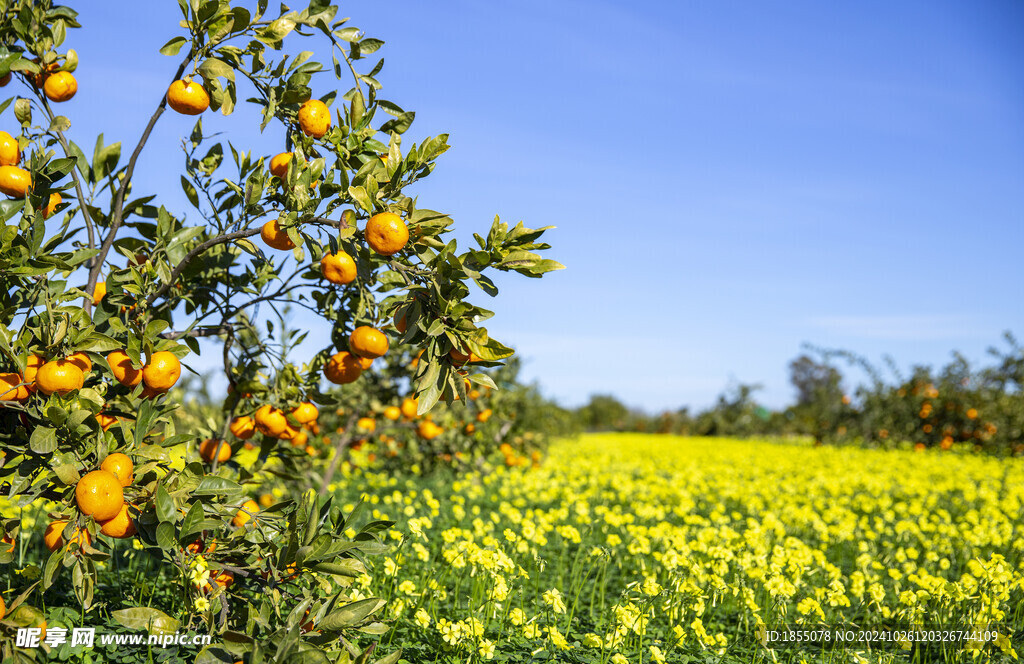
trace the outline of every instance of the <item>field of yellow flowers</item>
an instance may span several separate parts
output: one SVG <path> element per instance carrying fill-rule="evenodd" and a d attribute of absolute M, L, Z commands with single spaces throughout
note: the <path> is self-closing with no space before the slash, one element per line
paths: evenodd
<path fill-rule="evenodd" d="M 552 661 L 596 663 L 718 661 L 1015 661 L 1024 629 L 1024 462 L 979 456 L 812 446 L 808 443 L 598 433 L 556 443 L 538 469 L 497 469 L 444 480 L 403 479 L 348 467 L 336 490 L 345 501 L 355 501 L 357 488 L 369 491 L 373 517 L 399 521 L 392 533 L 393 553 L 357 582 L 363 595 L 387 598 L 392 626 L 380 646 L 402 646 L 409 662 Z M 914 627 L 984 630 L 986 642 L 927 642 L 849 642 L 819 649 L 766 642 L 768 633 L 825 626 L 835 631 Z"/>

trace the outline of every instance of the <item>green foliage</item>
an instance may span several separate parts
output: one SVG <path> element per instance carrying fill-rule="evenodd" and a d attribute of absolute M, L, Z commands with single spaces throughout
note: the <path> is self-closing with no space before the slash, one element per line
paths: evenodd
<path fill-rule="evenodd" d="M 47 76 L 82 66 L 74 49 L 62 49 L 69 28 L 79 27 L 74 9 L 45 0 L 0 2 L 0 76 L 13 73 L 26 95 L 1 102 L 0 111 L 13 105 L 23 168 L 33 181 L 25 199 L 0 203 L 0 372 L 19 378 L 0 404 L 0 508 L 33 510 L 36 533 L 6 525 L 37 567 L 48 616 L 89 621 L 102 617 L 131 628 L 177 625 L 201 626 L 216 635 L 216 644 L 195 654 L 198 662 L 370 661 L 381 602 L 351 593 L 351 577 L 365 573 L 364 561 L 379 552 L 384 521 L 365 523 L 360 531 L 327 496 L 301 490 L 260 512 L 249 500 L 265 493 L 270 477 L 301 477 L 310 458 L 266 431 L 254 439 L 258 452 L 228 436 L 231 421 L 266 407 L 290 414 L 300 403 L 313 402 L 326 409 L 363 407 L 391 397 L 394 388 L 370 371 L 353 393 L 321 390 L 323 365 L 338 351 L 349 350 L 349 333 L 359 325 L 388 330 L 387 320 L 403 306 L 409 324 L 388 361 L 420 351 L 418 370 L 402 382 L 402 392 L 419 395 L 419 415 L 467 396 L 455 348 L 477 355 L 483 368 L 497 369 L 513 352 L 479 325 L 492 313 L 469 302 L 471 282 L 491 297 L 498 293 L 487 271 L 514 271 L 533 278 L 563 266 L 542 256 L 544 231 L 495 221 L 480 247 L 460 252 L 450 234 L 454 220 L 420 205 L 403 190 L 429 175 L 448 146 L 445 134 L 402 147 L 415 114 L 379 96 L 383 60 L 367 61 L 384 44 L 336 17 L 338 8 L 325 0 L 313 0 L 300 12 L 260 0 L 254 9 L 228 0 L 179 0 L 183 30 L 160 49 L 179 63 L 167 82 L 197 79 L 214 109 L 229 116 L 241 99 L 261 108 L 261 131 L 275 126 L 292 157 L 283 175 L 268 172 L 270 155 L 255 154 L 222 135 L 205 135 L 201 114 L 186 139 L 180 184 L 192 211 L 168 209 L 156 192 L 132 192 L 139 155 L 149 145 L 150 131 L 173 107 L 161 100 L 138 144 L 129 150 L 99 134 L 91 152 L 70 137 L 73 124 L 40 89 Z M 127 559 L 76 499 L 77 482 L 116 452 L 132 458 L 135 474 L 123 489 L 125 508 L 137 535 L 126 534 L 152 564 L 154 581 L 173 585 L 175 592 L 152 588 L 145 598 L 109 594 L 99 581 L 102 567 Z M 176 366 L 200 352 L 199 338 L 217 339 L 230 391 L 206 410 L 179 409 Z M 332 345 L 297 365 L 289 360 L 306 333 L 284 327 L 281 312 L 288 307 L 309 310 L 333 328 Z M 411 238 L 399 251 L 381 253 L 367 237 L 365 221 L 383 212 L 399 215 Z M 346 251 L 357 263 L 357 278 L 345 287 L 322 280 L 319 261 L 326 252 Z M 305 133 L 298 112 L 315 94 L 332 109 L 328 133 L 319 138 Z M 295 246 L 285 254 L 249 240 L 274 223 Z M 312 49 L 292 56 L 282 46 L 311 39 L 332 52 L 332 68 L 318 62 Z M 68 521 L 51 554 L 42 554 L 38 535 L 53 521 Z M 82 366 L 58 381 L 47 378 L 70 358 Z M 12 654 L 9 624 L 0 628 L 0 653 Z M 482 371 L 469 377 L 473 384 L 493 387 L 493 378 Z M 286 427 L 294 443 L 301 423 L 292 416 Z M 128 365 L 109 359 L 111 351 L 124 351 Z M 142 370 L 142 382 L 119 377 Z"/>

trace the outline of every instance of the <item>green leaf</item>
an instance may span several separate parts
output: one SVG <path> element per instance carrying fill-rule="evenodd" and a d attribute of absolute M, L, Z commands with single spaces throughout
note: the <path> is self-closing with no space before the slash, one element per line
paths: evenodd
<path fill-rule="evenodd" d="M 415 112 L 410 111 L 401 114 L 399 117 L 389 120 L 381 126 L 380 131 L 384 133 L 392 133 L 402 134 L 409 128 L 415 118 Z"/>
<path fill-rule="evenodd" d="M 510 357 L 514 354 L 514 350 L 505 346 L 493 338 L 489 338 L 486 344 L 482 345 L 471 340 L 467 342 L 468 348 L 475 354 L 485 361 L 498 361 Z"/>
<path fill-rule="evenodd" d="M 230 81 L 235 81 L 235 71 L 231 66 L 222 60 L 210 57 L 199 66 L 198 71 L 204 80 L 208 81 L 214 78 L 222 77 Z"/>
<path fill-rule="evenodd" d="M 15 103 L 15 116 L 19 123 L 25 126 L 29 126 L 32 122 L 32 115 L 30 101 L 24 98 L 18 98 Z"/>
<path fill-rule="evenodd" d="M 50 125 L 49 131 L 56 132 L 64 132 L 71 128 L 71 122 L 66 116 L 55 116 Z"/>
<path fill-rule="evenodd" d="M 156 494 L 156 501 L 157 515 L 160 522 L 173 522 L 177 513 L 173 499 L 171 498 L 163 484 L 161 484 L 157 487 Z"/>
<path fill-rule="evenodd" d="M 44 426 L 37 426 L 33 431 L 30 438 L 29 444 L 32 451 L 38 454 L 46 454 L 54 452 L 57 447 L 56 429 Z"/>
<path fill-rule="evenodd" d="M 180 175 L 180 181 L 182 188 L 191 204 L 198 209 L 199 207 L 199 202 L 197 190 L 189 181 L 184 175 Z"/>
<path fill-rule="evenodd" d="M 374 208 L 373 203 L 365 187 L 361 186 L 353 186 L 348 189 L 349 194 L 359 205 L 362 209 L 368 212 L 373 212 Z"/>
<path fill-rule="evenodd" d="M 365 566 L 357 560 L 353 559 L 341 559 L 335 562 L 322 562 L 312 566 L 313 571 L 354 578 L 359 576 L 365 572 Z"/>
<path fill-rule="evenodd" d="M 145 629 L 151 634 L 168 634 L 176 632 L 180 626 L 180 622 L 157 609 L 146 607 L 138 607 L 111 612 L 111 616 L 120 624 L 129 629 Z"/>
<path fill-rule="evenodd" d="M 348 27 L 335 32 L 335 34 L 338 38 L 350 42 L 356 42 L 361 32 L 357 27 Z"/>
<path fill-rule="evenodd" d="M 182 523 L 180 529 L 180 537 L 184 538 L 201 531 L 202 526 L 204 519 L 204 511 L 200 502 L 196 501 L 189 510 Z"/>
<path fill-rule="evenodd" d="M 367 38 L 358 42 L 361 55 L 368 55 L 374 53 L 386 43 L 382 40 L 374 38 Z"/>
<path fill-rule="evenodd" d="M 295 21 L 286 16 L 275 20 L 264 28 L 257 30 L 256 35 L 257 39 L 272 46 L 286 37 L 295 27 Z"/>
<path fill-rule="evenodd" d="M 351 603 L 327 615 L 317 627 L 326 632 L 340 631 L 345 628 L 358 624 L 367 617 L 382 608 L 387 602 L 382 598 L 369 598 Z"/>
<path fill-rule="evenodd" d="M 71 463 L 65 463 L 67 464 L 55 465 L 53 469 L 59 480 L 65 485 L 70 486 L 77 483 L 81 476 L 76 465 Z"/>
<path fill-rule="evenodd" d="M 199 496 L 210 495 L 220 495 L 241 493 L 244 490 L 242 486 L 235 482 L 221 477 L 208 475 L 203 477 L 197 488 L 193 491 L 193 495 Z"/>
<path fill-rule="evenodd" d="M 150 429 L 152 422 L 156 415 L 153 405 L 149 400 L 143 400 L 136 415 L 135 436 L 134 436 L 136 447 L 142 447 L 144 441 Z"/>
<path fill-rule="evenodd" d="M 177 36 L 168 41 L 165 45 L 160 48 L 159 52 L 164 55 L 171 56 L 177 55 L 183 46 L 187 41 L 184 36 Z"/>
<path fill-rule="evenodd" d="M 162 522 L 157 525 L 156 536 L 157 542 L 161 549 L 166 551 L 173 550 L 177 545 L 174 535 L 174 526 L 168 522 Z"/>
<path fill-rule="evenodd" d="M 395 664 L 400 658 L 402 654 L 402 650 L 400 649 L 391 653 L 384 657 L 379 659 L 371 664 Z"/>
<path fill-rule="evenodd" d="M 236 32 L 244 31 L 249 25 L 251 21 L 251 15 L 248 9 L 241 7 L 233 7 L 231 10 L 234 20 L 233 30 Z"/>

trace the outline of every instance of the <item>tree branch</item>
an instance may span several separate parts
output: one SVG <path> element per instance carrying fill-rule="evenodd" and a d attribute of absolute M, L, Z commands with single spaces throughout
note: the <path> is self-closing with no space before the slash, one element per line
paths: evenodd
<path fill-rule="evenodd" d="M 221 335 L 222 334 L 230 334 L 234 329 L 227 325 L 221 325 L 219 326 L 212 326 L 197 328 L 185 331 L 181 331 L 165 332 L 159 336 L 164 339 L 175 340 L 188 337 L 193 338 L 197 338 Z"/>
<path fill-rule="evenodd" d="M 154 293 L 147 298 L 147 305 L 151 306 L 158 298 L 167 293 L 181 273 L 193 259 L 211 247 L 238 239 L 252 236 L 260 233 L 260 229 L 247 229 L 247 230 L 224 234 L 210 239 L 198 245 L 190 251 L 172 271 L 168 282 L 164 284 Z"/>
<path fill-rule="evenodd" d="M 337 469 L 344 451 L 349 444 L 352 438 L 352 429 L 356 421 L 356 415 L 354 412 L 349 418 L 345 427 L 345 434 L 339 440 L 335 447 L 335 453 L 322 479 L 318 493 L 325 496 L 329 485 Z"/>

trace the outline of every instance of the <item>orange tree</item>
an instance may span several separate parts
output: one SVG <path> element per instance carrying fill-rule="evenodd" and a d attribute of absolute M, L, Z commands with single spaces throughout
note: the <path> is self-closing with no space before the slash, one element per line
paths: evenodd
<path fill-rule="evenodd" d="M 339 407 L 322 413 L 317 421 L 301 430 L 289 440 L 294 450 L 286 471 L 297 487 L 327 489 L 345 463 L 351 466 L 370 466 L 394 473 L 425 474 L 442 467 L 457 471 L 497 463 L 510 466 L 538 465 L 550 436 L 571 435 L 574 431 L 571 414 L 541 396 L 535 387 L 517 382 L 519 364 L 516 358 L 495 369 L 479 370 L 497 389 L 470 380 L 468 362 L 462 368 L 466 399 L 458 398 L 450 405 L 421 415 L 413 381 L 421 362 L 413 345 L 393 348 L 388 355 L 363 373 L 359 382 L 345 389 Z"/>
<path fill-rule="evenodd" d="M 252 499 L 272 464 L 317 417 L 320 407 L 341 408 L 347 392 L 322 392 L 322 381 L 350 385 L 395 342 L 417 346 L 422 353 L 409 388 L 417 397 L 417 416 L 424 416 L 441 400 L 467 399 L 465 384 L 494 387 L 486 373 L 465 371 L 468 362 L 495 367 L 513 353 L 479 326 L 491 313 L 468 302 L 471 281 L 491 297 L 498 292 L 487 270 L 515 271 L 534 278 L 562 266 L 540 256 L 542 230 L 495 222 L 472 250 L 459 252 L 446 215 L 419 207 L 403 190 L 431 173 L 447 145 L 444 134 L 404 149 L 401 139 L 415 115 L 378 96 L 382 60 L 367 68 L 362 63 L 384 44 L 336 18 L 337 6 L 314 0 L 303 10 L 270 13 L 264 0 L 252 11 L 224 0 L 179 0 L 184 33 L 171 39 L 160 51 L 179 60 L 141 137 L 125 162 L 119 145 L 99 141 L 88 156 L 70 134 L 78 57 L 64 46 L 70 29 L 79 27 L 75 10 L 43 0 L 17 0 L 0 5 L 0 84 L 18 91 L 0 105 L 0 112 L 11 106 L 18 125 L 0 134 L 0 219 L 0 496 L 17 506 L 46 504 L 41 544 L 15 518 L 3 522 L 4 537 L 20 551 L 48 548 L 39 580 L 7 603 L 14 621 L 0 622 L 0 649 L 10 654 L 12 628 L 55 620 L 78 624 L 99 617 L 152 632 L 204 628 L 224 636 L 198 655 L 206 661 L 331 661 L 346 656 L 368 659 L 358 641 L 383 631 L 373 617 L 384 601 L 359 595 L 349 580 L 365 572 L 364 559 L 382 547 L 376 536 L 388 523 L 355 524 L 326 497 L 311 491 L 264 509 Z M 151 131 L 167 111 L 198 117 L 184 145 L 183 192 L 203 222 L 186 225 L 183 212 L 166 208 L 154 192 L 131 192 L 140 153 L 150 145 Z M 219 418 L 183 426 L 170 393 L 204 336 L 221 340 L 219 360 L 230 386 Z M 274 127 L 284 148 L 277 155 L 258 155 L 203 134 L 202 116 L 209 108 L 230 116 L 243 90 L 261 111 L 260 130 Z M 126 559 L 116 540 L 130 538 L 172 588 L 143 606 L 104 591 L 97 570 Z M 265 315 L 283 306 L 302 307 L 331 325 L 333 344 L 298 365 L 286 361 L 301 339 Z M 316 39 L 331 51 L 334 76 L 348 89 L 338 94 L 311 50 L 290 57 L 281 50 L 285 40 Z M 242 441 L 258 445 L 259 453 L 239 464 Z M 53 607 L 72 592 L 79 608 Z M 12 561 L 13 547 L 0 547 L 0 563 Z M 47 616 L 30 604 L 49 598 Z M 397 313 L 398 331 L 387 327 Z"/>
<path fill-rule="evenodd" d="M 1007 351 L 990 348 L 990 353 L 998 360 L 997 364 L 976 369 L 960 353 L 954 353 L 954 359 L 938 370 L 922 366 L 914 366 L 908 375 L 904 375 L 890 359 L 886 363 L 895 380 L 886 380 L 881 371 L 865 359 L 849 351 L 816 349 L 825 359 L 840 358 L 863 370 L 871 381 L 857 388 L 854 399 L 832 395 L 831 399 L 821 398 L 812 406 L 828 414 L 820 419 L 825 441 L 856 442 L 882 447 L 908 443 L 920 452 L 931 447 L 947 451 L 957 448 L 1003 455 L 1024 455 L 1024 392 L 1020 389 L 1024 381 L 1024 351 L 1011 334 L 1006 333 Z"/>

